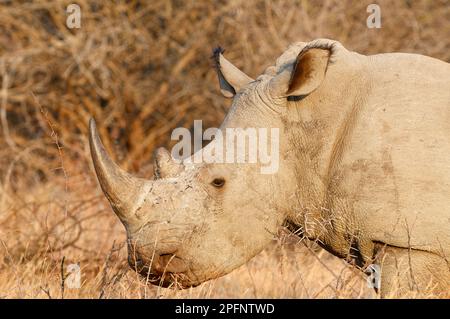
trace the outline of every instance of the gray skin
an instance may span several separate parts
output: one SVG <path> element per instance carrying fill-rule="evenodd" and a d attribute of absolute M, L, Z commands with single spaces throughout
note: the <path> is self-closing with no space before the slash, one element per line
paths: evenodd
<path fill-rule="evenodd" d="M 280 128 L 279 169 L 273 174 L 260 174 L 261 163 L 247 164 L 192 163 L 192 157 L 178 164 L 164 148 L 156 151 L 155 180 L 145 180 L 129 175 L 112 162 L 105 151 L 97 134 L 94 121 L 90 122 L 90 142 L 93 161 L 101 187 L 127 231 L 130 265 L 154 284 L 165 286 L 190 287 L 224 275 L 248 261 L 266 247 L 283 224 L 301 236 L 317 242 L 325 249 L 364 270 L 370 264 L 379 264 L 381 268 L 381 294 L 387 298 L 390 294 L 429 289 L 437 293 L 449 292 L 450 285 L 450 138 L 450 64 L 422 55 L 396 53 L 366 56 L 346 50 L 338 41 L 320 39 L 307 43 L 299 42 L 290 47 L 255 81 L 236 68 L 217 50 L 216 55 L 218 76 L 222 94 L 233 99 L 230 110 L 220 128 Z M 215 139 L 206 148 L 214 148 Z"/>

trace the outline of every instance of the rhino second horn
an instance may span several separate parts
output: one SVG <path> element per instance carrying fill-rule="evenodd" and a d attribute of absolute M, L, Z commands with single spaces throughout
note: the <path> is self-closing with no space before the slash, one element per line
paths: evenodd
<path fill-rule="evenodd" d="M 220 53 L 219 56 L 219 64 L 220 70 L 226 80 L 234 89 L 237 92 L 246 85 L 254 80 L 250 77 L 240 70 L 230 62 Z"/>
<path fill-rule="evenodd" d="M 175 162 L 172 157 L 168 150 L 162 147 L 156 150 L 155 154 L 155 158 L 154 173 L 156 178 L 165 178 L 174 177 L 180 173 L 183 169 L 183 165 Z"/>
<path fill-rule="evenodd" d="M 136 177 L 126 172 L 113 162 L 107 153 L 98 135 L 95 122 L 92 118 L 89 123 L 89 138 L 91 155 L 98 180 L 101 187 L 105 195 L 108 199 L 113 209 L 120 219 L 125 224 L 129 224 L 134 214 L 135 208 L 139 201 L 139 195 L 143 193 L 150 185 L 151 181 Z"/>

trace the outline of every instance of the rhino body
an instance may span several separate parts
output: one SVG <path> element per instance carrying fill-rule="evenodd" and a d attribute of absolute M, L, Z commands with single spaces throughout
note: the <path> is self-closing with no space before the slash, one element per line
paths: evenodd
<path fill-rule="evenodd" d="M 94 165 L 103 191 L 126 228 L 129 240 L 129 264 L 153 283 L 169 286 L 176 282 L 182 287 L 195 286 L 207 280 L 227 274 L 260 252 L 272 239 L 281 225 L 286 225 L 297 234 L 317 242 L 325 249 L 364 270 L 371 264 L 379 264 L 381 268 L 381 294 L 385 297 L 399 289 L 406 291 L 431 289 L 439 293 L 449 292 L 450 285 L 450 64 L 422 55 L 397 53 L 366 56 L 348 51 L 338 41 L 320 39 L 307 43 L 301 42 L 290 46 L 271 67 L 254 80 L 239 70 L 224 58 L 221 51 L 216 51 L 217 70 L 222 94 L 233 99 L 231 108 L 220 128 L 280 128 L 279 169 L 275 174 L 260 174 L 259 164 L 195 163 L 189 158 L 177 164 L 166 150 L 160 149 L 156 151 L 155 180 L 138 179 L 123 171 L 109 159 L 97 135 L 95 124 L 91 121 L 90 141 Z M 215 144 L 214 140 L 204 148 L 211 151 Z"/>

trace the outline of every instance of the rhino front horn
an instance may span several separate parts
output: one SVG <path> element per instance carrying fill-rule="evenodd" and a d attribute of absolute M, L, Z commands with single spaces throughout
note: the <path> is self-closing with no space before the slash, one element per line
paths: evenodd
<path fill-rule="evenodd" d="M 98 135 L 94 119 L 90 119 L 89 126 L 89 138 L 91 155 L 98 180 L 101 187 L 105 195 L 108 199 L 114 211 L 125 225 L 129 224 L 134 215 L 136 205 L 139 205 L 139 195 L 144 194 L 151 185 L 151 181 L 136 177 L 126 172 L 113 162 L 107 153 Z"/>

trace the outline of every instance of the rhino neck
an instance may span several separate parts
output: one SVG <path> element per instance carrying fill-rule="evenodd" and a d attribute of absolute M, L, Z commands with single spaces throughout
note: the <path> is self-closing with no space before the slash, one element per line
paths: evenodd
<path fill-rule="evenodd" d="M 356 65 L 348 66 L 332 66 L 327 74 L 327 78 L 321 88 L 302 101 L 290 102 L 288 106 L 289 111 L 284 118 L 285 131 L 289 132 L 287 147 L 294 150 L 291 154 L 294 167 L 294 173 L 297 184 L 295 203 L 287 218 L 291 229 L 297 225 L 299 232 L 309 238 L 327 241 L 327 237 L 334 236 L 328 226 L 333 227 L 333 223 L 327 223 L 332 218 L 337 218 L 332 211 L 333 201 L 341 191 L 339 184 L 342 163 L 340 163 L 351 141 L 352 131 L 358 120 L 359 112 L 364 105 L 365 97 L 370 93 L 370 81 L 365 75 L 365 65 L 363 60 Z"/>

